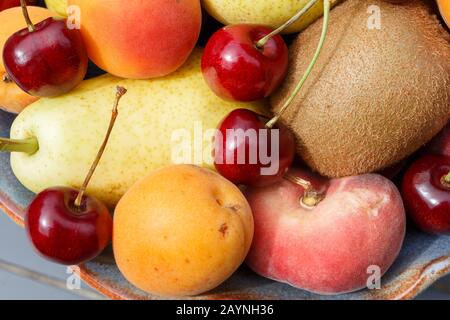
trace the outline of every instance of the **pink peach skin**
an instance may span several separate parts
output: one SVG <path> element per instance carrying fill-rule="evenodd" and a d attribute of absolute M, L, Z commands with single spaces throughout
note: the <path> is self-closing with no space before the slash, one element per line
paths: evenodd
<path fill-rule="evenodd" d="M 106 71 L 119 77 L 137 79 L 145 79 L 164 76 L 177 70 L 187 59 L 194 48 L 199 36 L 201 27 L 201 6 L 199 0 L 162 0 L 154 1 L 131 0 L 127 1 L 113 0 L 69 0 L 69 4 L 79 6 L 81 14 L 81 32 L 86 45 L 89 57 L 93 62 Z"/>
<path fill-rule="evenodd" d="M 450 156 L 450 124 L 447 124 L 447 126 L 425 147 L 425 153 L 429 153 L 443 155 Z"/>
<path fill-rule="evenodd" d="M 400 195 L 394 184 L 380 175 L 368 174 L 360 176 L 331 180 L 324 200 L 312 209 L 303 208 L 299 202 L 304 192 L 303 188 L 285 180 L 275 185 L 247 190 L 246 195 L 253 211 L 255 222 L 255 232 L 254 239 L 247 262 L 254 271 L 263 276 L 281 282 L 315 293 L 329 295 L 351 292 L 364 288 L 370 275 L 367 271 L 369 266 L 378 265 L 383 275 L 393 263 L 401 248 L 405 234 L 406 222 L 404 206 Z M 311 174 L 300 170 L 295 170 L 290 173 L 304 178 Z"/>

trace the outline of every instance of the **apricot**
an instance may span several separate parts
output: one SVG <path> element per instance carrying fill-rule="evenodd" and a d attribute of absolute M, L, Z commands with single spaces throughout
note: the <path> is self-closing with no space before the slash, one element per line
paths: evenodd
<path fill-rule="evenodd" d="M 450 1 L 446 0 L 437 0 L 438 5 L 442 16 L 445 22 L 450 29 Z"/>
<path fill-rule="evenodd" d="M 253 217 L 248 203 L 238 188 L 220 175 L 210 170 L 188 165 L 176 165 L 157 170 L 134 185 L 122 198 L 115 209 L 113 237 L 113 247 L 115 259 L 120 270 L 129 281 L 139 288 L 153 294 L 164 296 L 187 296 L 199 294 L 211 290 L 226 280 L 242 264 L 249 250 L 253 236 Z"/>
<path fill-rule="evenodd" d="M 17 113 L 21 111 L 28 105 L 37 100 L 37 98 L 29 95 L 20 89 L 15 83 L 3 81 L 6 72 L 3 63 L 2 55 L 0 54 L 0 108 L 10 112 Z M 1 23 L 0 34 L 0 53 L 2 52 L 4 45 L 10 36 L 21 29 L 26 28 L 26 24 L 20 7 L 15 7 L 0 12 L 0 19 Z M 33 6 L 28 6 L 28 10 L 31 19 L 35 24 L 49 17 L 55 16 L 55 14 L 47 9 Z"/>
<path fill-rule="evenodd" d="M 180 67 L 186 60 L 193 49 L 198 39 L 201 27 L 201 8 L 199 0 L 185 0 L 133 1 L 124 2 L 117 0 L 70 0 L 69 5 L 78 5 L 81 13 L 81 31 L 91 60 L 104 70 L 119 77 L 137 79 L 145 79 L 163 76 L 171 73 Z"/>
<path fill-rule="evenodd" d="M 3 80 L 6 74 L 7 73 L 0 73 L 0 109 L 13 113 L 20 113 L 25 107 L 34 102 L 38 100 L 39 98 L 30 95 L 25 92 L 13 82 L 5 81 Z"/>

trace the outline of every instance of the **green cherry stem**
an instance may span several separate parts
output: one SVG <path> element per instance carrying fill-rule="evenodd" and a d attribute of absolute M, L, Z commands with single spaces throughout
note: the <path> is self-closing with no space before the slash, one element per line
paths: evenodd
<path fill-rule="evenodd" d="M 317 49 L 307 69 L 291 95 L 282 107 L 277 115 L 266 124 L 266 127 L 271 128 L 276 124 L 282 114 L 291 104 L 305 83 L 314 67 L 320 55 L 328 31 L 330 7 L 330 0 L 324 0 L 324 9 L 323 26 L 321 35 Z M 289 174 L 285 174 L 284 178 L 289 181 L 300 186 L 305 190 L 303 195 L 300 200 L 300 205 L 308 209 L 312 209 L 318 205 L 324 198 L 324 194 L 318 192 L 309 181 Z"/>
<path fill-rule="evenodd" d="M 20 0 L 20 2 L 22 10 L 25 20 L 26 21 L 29 32 L 33 32 L 36 30 L 34 25 L 31 20 L 29 16 L 28 9 L 27 11 L 27 6 L 25 0 Z"/>
<path fill-rule="evenodd" d="M 114 105 L 112 111 L 111 118 L 108 129 L 102 144 L 90 169 L 76 198 L 74 204 L 76 208 L 81 206 L 83 196 L 92 177 L 100 161 L 106 147 L 109 139 L 117 117 L 118 115 L 118 108 L 119 102 L 122 97 L 128 91 L 123 87 L 118 86 L 116 90 L 116 95 Z"/>
<path fill-rule="evenodd" d="M 316 63 L 319 57 L 323 47 L 326 37 L 328 29 L 329 22 L 330 4 L 330 0 L 324 0 L 324 7 L 323 26 L 321 35 L 318 46 L 312 60 L 311 61 L 303 76 L 299 82 L 291 95 L 281 108 L 279 112 L 266 124 L 266 127 L 271 128 L 274 126 L 284 112 L 289 107 L 300 91 L 308 78 Z"/>
<path fill-rule="evenodd" d="M 290 19 L 285 23 L 261 39 L 255 44 L 258 49 L 262 49 L 267 43 L 270 39 L 279 34 L 296 22 L 307 12 L 308 12 L 310 8 L 314 6 L 319 0 L 311 0 L 299 11 Z"/>
<path fill-rule="evenodd" d="M 35 136 L 30 138 L 17 140 L 13 139 L 0 138 L 0 152 L 19 152 L 26 153 L 30 155 L 32 155 L 38 151 L 39 149 L 39 145 L 37 140 Z"/>

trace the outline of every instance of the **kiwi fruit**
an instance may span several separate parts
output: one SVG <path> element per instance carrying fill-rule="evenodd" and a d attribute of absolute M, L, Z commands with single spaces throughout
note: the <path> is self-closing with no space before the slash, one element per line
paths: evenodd
<path fill-rule="evenodd" d="M 298 153 L 312 169 L 327 177 L 340 177 L 378 171 L 391 166 L 412 154 L 439 132 L 450 118 L 450 35 L 443 27 L 426 1 L 412 0 L 400 5 L 378 0 L 346 0 L 331 12 L 329 30 L 321 56 L 301 92 L 282 116 L 281 121 L 293 131 L 297 139 Z M 276 113 L 289 96 L 310 62 L 318 43 L 323 21 L 317 21 L 296 38 L 290 48 L 291 57 L 290 70 L 286 81 L 277 93 L 271 99 L 272 111 Z M 379 28 L 369 28 L 368 21 L 378 13 L 381 18 Z"/>

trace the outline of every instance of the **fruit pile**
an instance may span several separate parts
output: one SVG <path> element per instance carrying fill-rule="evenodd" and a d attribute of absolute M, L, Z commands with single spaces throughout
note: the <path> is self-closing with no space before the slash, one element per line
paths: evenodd
<path fill-rule="evenodd" d="M 230 277 L 244 261 L 259 275 L 316 293 L 333 295 L 366 288 L 373 267 L 382 275 L 392 266 L 404 242 L 407 213 L 418 229 L 435 234 L 450 236 L 450 77 L 450 8 L 447 0 L 374 1 L 354 0 L 181 0 L 129 1 L 125 8 L 119 0 L 45 0 L 48 9 L 35 6 L 37 1 L 0 0 L 0 49 L 0 108 L 17 114 L 8 138 L 0 138 L 0 151 L 11 152 L 11 166 L 20 183 L 37 194 L 26 211 L 25 226 L 33 246 L 44 258 L 67 265 L 80 264 L 97 257 L 111 243 L 118 268 L 131 283 L 150 293 L 165 296 L 190 296 L 212 290 Z M 92 78 L 86 75 L 94 68 L 103 74 Z"/>

